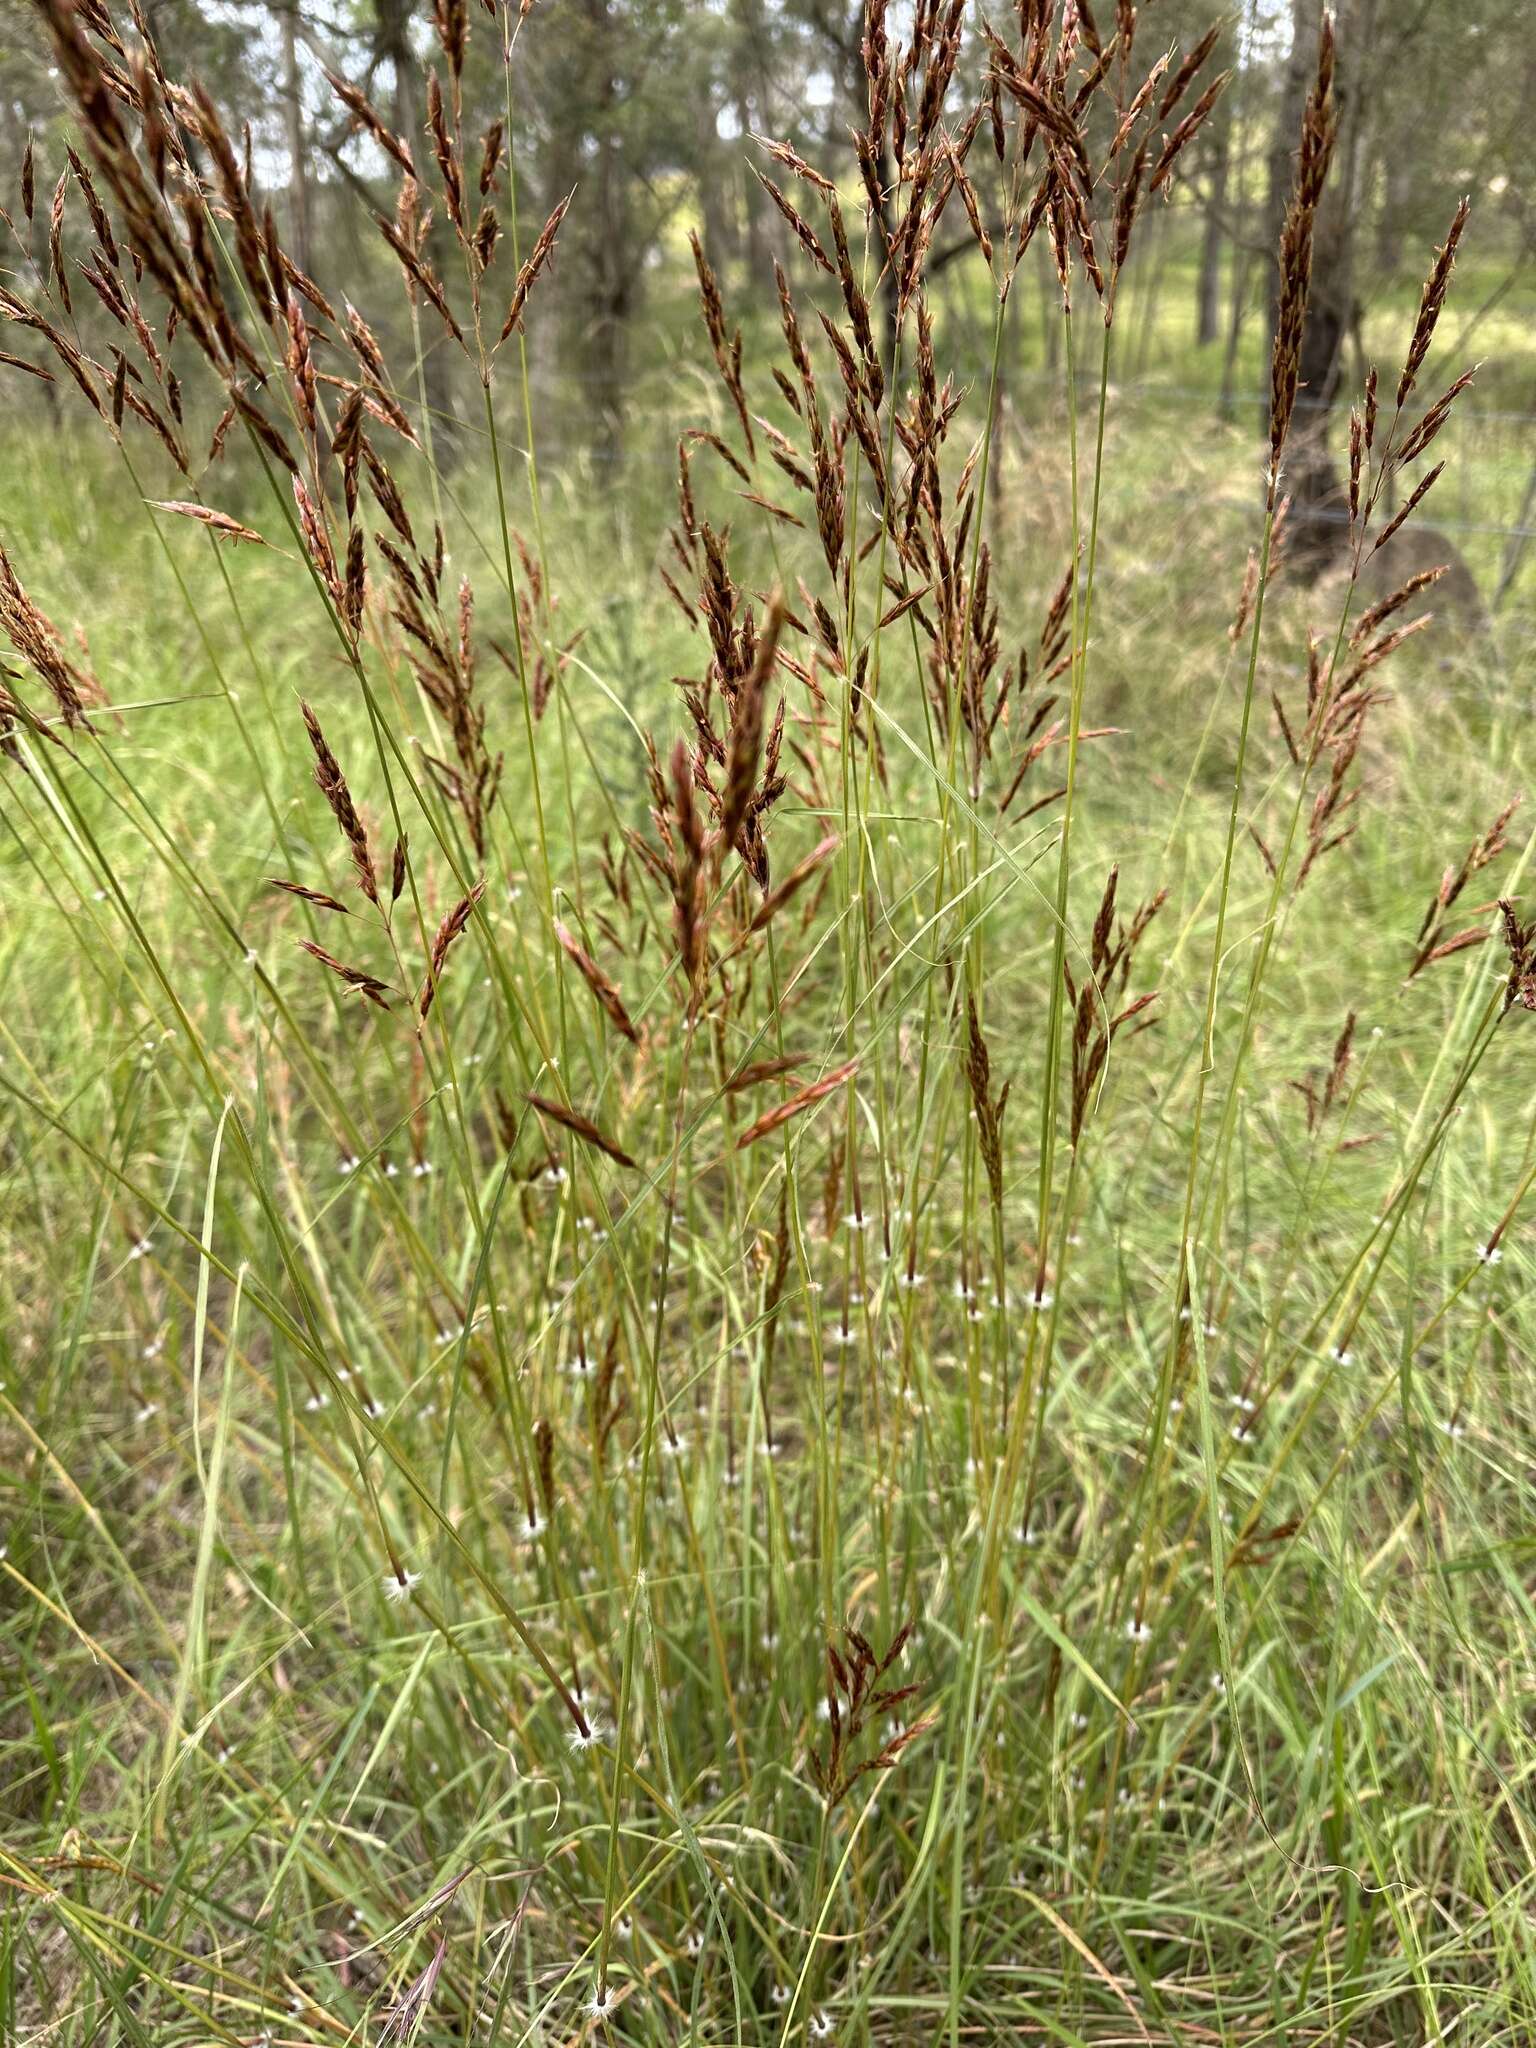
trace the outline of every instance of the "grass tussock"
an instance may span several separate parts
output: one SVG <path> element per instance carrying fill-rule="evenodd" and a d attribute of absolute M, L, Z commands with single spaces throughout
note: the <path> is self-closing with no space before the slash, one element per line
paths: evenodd
<path fill-rule="evenodd" d="M 1119 283 L 1221 90 L 1216 31 L 1172 52 L 1136 8 L 1021 6 L 1002 31 L 954 5 L 863 17 L 867 112 L 836 179 L 768 140 L 760 176 L 787 236 L 772 360 L 748 351 L 702 243 L 693 245 L 714 402 L 677 446 L 676 510 L 639 595 L 616 556 L 577 563 L 540 480 L 525 345 L 570 204 L 520 247 L 511 121 L 468 133 L 459 89 L 471 34 L 512 65 L 539 21 L 442 0 L 423 132 L 399 136 L 356 84 L 332 83 L 397 185 L 379 219 L 421 347 L 456 352 L 484 409 L 474 475 L 436 465 L 425 377 L 288 258 L 227 111 L 165 70 L 140 11 L 38 0 L 79 132 L 50 203 L 29 154 L 1 296 L 20 374 L 49 379 L 106 451 L 141 543 L 92 630 L 110 645 L 131 589 L 159 598 L 134 659 L 104 658 L 42 606 L 22 547 L 0 551 L 6 907 L 0 1116 L 9 1222 L 3 1289 L 0 2019 L 18 2042 L 1519 2041 L 1536 2018 L 1531 1929 L 1528 1011 L 1536 1007 L 1514 691 L 1475 640 L 1424 637 L 1433 565 L 1366 599 L 1367 566 L 1419 511 L 1463 376 L 1418 402 L 1466 213 L 1455 214 L 1382 404 L 1373 368 L 1350 421 L 1347 571 L 1326 586 L 1289 574 L 1287 473 L 1338 54 L 1324 26 L 1282 235 L 1267 446 L 1228 430 L 1140 472 L 1116 391 Z M 952 377 L 929 268 L 938 227 L 970 233 L 989 280 L 991 363 L 979 381 Z M 1025 279 L 1044 267 L 1070 376 L 1033 411 L 1003 372 Z M 94 571 L 79 559 L 47 574 L 83 602 Z"/>

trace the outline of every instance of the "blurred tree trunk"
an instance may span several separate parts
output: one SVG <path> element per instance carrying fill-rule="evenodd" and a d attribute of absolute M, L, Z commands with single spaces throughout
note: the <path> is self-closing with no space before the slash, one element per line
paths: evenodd
<path fill-rule="evenodd" d="M 421 148 L 425 94 L 420 63 L 411 36 L 415 0 L 374 0 L 377 54 L 390 64 L 393 75 L 391 118 L 396 132 L 407 139 L 414 153 Z M 423 357 L 422 370 L 427 405 L 431 412 L 434 458 L 445 470 L 454 467 L 457 455 L 450 358 L 436 316 L 426 307 L 421 324 Z M 440 220 L 428 241 L 432 259 L 441 274 L 448 274 L 440 238 L 442 227 Z"/>
<path fill-rule="evenodd" d="M 726 163 L 718 128 L 718 107 L 711 93 L 699 93 L 696 104 L 699 208 L 704 246 L 713 266 L 720 272 L 739 252 L 735 218 L 729 203 L 732 167 Z"/>
<path fill-rule="evenodd" d="M 1383 166 L 1384 188 L 1377 224 L 1375 257 L 1378 268 L 1387 276 L 1395 276 L 1402 266 L 1404 255 L 1405 225 L 1414 197 L 1414 159 L 1407 149 L 1387 150 Z"/>
<path fill-rule="evenodd" d="M 1214 344 L 1221 336 L 1223 326 L 1221 304 L 1222 255 L 1225 242 L 1232 141 L 1232 94 L 1230 89 L 1222 94 L 1210 119 L 1209 174 L 1197 291 L 1197 345 L 1203 349 Z"/>
<path fill-rule="evenodd" d="M 564 17 L 566 30 L 542 87 L 551 105 L 564 113 L 552 123 L 544 159 L 546 211 L 575 188 L 578 197 L 561 236 L 560 316 L 569 364 L 559 383 L 563 392 L 575 380 L 577 413 L 569 426 L 605 460 L 616 461 L 623 447 L 629 328 L 636 306 L 646 239 L 638 222 L 636 177 L 626 155 L 624 83 L 636 64 L 629 17 L 610 0 L 571 0 Z"/>
<path fill-rule="evenodd" d="M 313 274 L 312 220 L 296 26 L 296 0 L 278 8 L 281 54 L 280 90 L 286 147 L 289 160 L 289 233 L 292 256 L 303 271 Z"/>
<path fill-rule="evenodd" d="M 1508 533 L 1503 557 L 1491 601 L 1491 610 L 1499 610 L 1514 586 L 1526 554 L 1530 527 L 1536 512 L 1536 461 L 1533 461 L 1513 528 Z"/>
<path fill-rule="evenodd" d="M 1293 181 L 1295 157 L 1306 98 L 1316 59 L 1316 12 L 1309 0 L 1291 0 L 1291 45 L 1284 69 L 1268 154 L 1268 184 L 1264 224 L 1264 245 L 1269 254 L 1271 273 L 1267 302 L 1267 347 L 1272 355 L 1278 320 L 1278 252 Z M 1267 410 L 1264 425 L 1267 432 Z"/>
<path fill-rule="evenodd" d="M 1348 545 L 1347 495 L 1330 444 L 1330 415 L 1340 380 L 1344 346 L 1354 318 L 1356 229 L 1364 127 L 1366 68 L 1376 13 L 1376 0 L 1344 0 L 1337 12 L 1338 55 L 1335 84 L 1338 129 L 1329 177 L 1315 223 L 1310 295 L 1301 346 L 1298 400 L 1285 462 L 1285 487 L 1292 499 L 1290 561 L 1308 581 L 1324 571 Z M 1277 250 L 1294 177 L 1294 159 L 1306 97 L 1316 70 L 1319 17 L 1312 0 L 1293 0 L 1293 38 L 1270 158 L 1269 247 Z M 1271 282 L 1268 335 L 1272 353 L 1278 312 L 1278 270 Z"/>
<path fill-rule="evenodd" d="M 1139 291 L 1128 359 L 1129 373 L 1134 380 L 1146 375 L 1151 358 L 1169 258 L 1168 211 L 1159 207 L 1151 211 L 1142 230 L 1143 241 L 1139 252 Z"/>
<path fill-rule="evenodd" d="M 1227 420 L 1233 416 L 1238 365 L 1242 334 L 1247 315 L 1252 263 L 1250 251 L 1246 245 L 1234 245 L 1219 411 L 1222 417 Z"/>
<path fill-rule="evenodd" d="M 393 81 L 392 119 L 397 132 L 409 140 L 414 151 L 418 143 L 417 129 L 422 101 L 420 69 L 410 36 L 414 0 L 374 0 L 377 34 L 376 45 L 379 56 L 390 64 Z"/>
<path fill-rule="evenodd" d="M 770 257 L 764 210 L 768 200 L 747 165 L 752 132 L 771 132 L 771 117 L 768 102 L 768 69 L 765 26 L 760 0 L 732 0 L 736 27 L 733 104 L 739 128 L 737 174 L 740 184 L 745 232 L 745 255 L 749 276 L 754 283 L 767 277 Z"/>
<path fill-rule="evenodd" d="M 589 402 L 595 415 L 596 446 L 605 458 L 616 463 L 623 451 L 628 328 L 634 308 L 635 270 L 629 190 L 613 121 L 617 83 L 605 53 L 599 61 L 593 123 L 600 135 L 593 239 L 590 245 L 586 335 Z M 589 14 L 606 23 L 609 11 L 606 0 L 588 0 Z"/>

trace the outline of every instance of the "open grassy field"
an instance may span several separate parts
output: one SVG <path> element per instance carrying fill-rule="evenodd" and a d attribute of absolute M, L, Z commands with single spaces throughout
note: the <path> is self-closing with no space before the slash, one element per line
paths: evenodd
<path fill-rule="evenodd" d="M 738 409 L 729 332 L 657 351 L 688 370 L 642 400 L 620 474 L 547 447 L 514 339 L 468 407 L 459 461 L 436 463 L 420 384 L 381 376 L 345 315 L 236 313 L 262 355 L 264 426 L 203 464 L 224 391 L 190 397 L 197 475 L 180 479 L 86 357 L 102 408 L 5 428 L 0 906 L 0 2037 L 29 2044 L 634 2043 L 1525 2043 L 1536 2026 L 1536 1562 L 1532 839 L 1530 717 L 1536 633 L 1528 579 L 1491 620 L 1292 571 L 1269 442 L 1251 404 L 1223 420 L 1195 381 L 1135 376 L 1136 297 L 1109 322 L 1062 227 L 1073 297 L 1054 377 L 1009 322 L 1025 299 L 908 306 L 885 363 L 859 340 L 867 250 L 752 333 Z M 1489 591 L 1520 508 L 1519 330 L 1509 325 L 1482 423 L 1474 391 L 1436 449 L 1453 458 L 1426 512 Z M 1384 402 L 1363 467 L 1360 557 L 1414 487 L 1414 425 L 1459 370 L 1454 313 L 1395 411 L 1403 355 L 1434 321 L 1414 299 L 1371 311 Z M 239 169 L 210 221 L 240 227 Z"/>

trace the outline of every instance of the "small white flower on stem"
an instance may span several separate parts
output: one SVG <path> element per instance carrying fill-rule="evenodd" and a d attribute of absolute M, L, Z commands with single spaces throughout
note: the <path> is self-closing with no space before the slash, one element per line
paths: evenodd
<path fill-rule="evenodd" d="M 385 1595 L 391 1604 L 403 1604 L 421 1581 L 421 1574 L 400 1568 L 386 1575 L 383 1584 Z"/>
<path fill-rule="evenodd" d="M 584 1727 L 578 1727 L 572 1730 L 568 1738 L 569 1748 L 578 1753 L 584 1753 L 606 1740 L 606 1725 L 597 1717 L 589 1717 Z"/>
<path fill-rule="evenodd" d="M 1477 1246 L 1476 1255 L 1479 1263 L 1490 1266 L 1500 1263 L 1502 1259 L 1502 1249 L 1496 1245 L 1489 1244 Z"/>
<path fill-rule="evenodd" d="M 603 2019 L 617 2007 L 617 1994 L 613 1987 L 598 1985 L 583 2009 L 594 2019 Z"/>
<path fill-rule="evenodd" d="M 823 2039 L 830 2037 L 833 2030 L 832 2016 L 824 2011 L 819 2011 L 810 2018 L 809 2033 L 812 2038 Z"/>
<path fill-rule="evenodd" d="M 1152 1632 L 1150 1625 L 1141 1618 L 1133 1616 L 1127 1624 L 1126 1633 L 1129 1640 L 1139 1643 L 1151 1640 Z"/>

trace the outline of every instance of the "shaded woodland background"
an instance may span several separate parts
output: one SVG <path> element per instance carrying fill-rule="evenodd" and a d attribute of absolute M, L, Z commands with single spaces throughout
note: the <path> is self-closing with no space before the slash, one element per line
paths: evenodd
<path fill-rule="evenodd" d="M 788 139 L 812 164 L 830 163 L 853 118 L 861 89 L 859 9 L 804 0 L 545 0 L 522 21 L 509 110 L 494 34 L 473 36 L 466 82 L 465 127 L 476 131 L 510 111 L 523 247 L 566 193 L 575 194 L 530 343 L 543 460 L 583 462 L 599 495 L 638 462 L 647 478 L 706 396 L 687 236 L 696 227 L 725 286 L 733 319 L 774 320 L 772 264 L 791 237 L 755 170 L 773 168 L 754 136 Z M 1341 132 L 1330 197 L 1320 229 L 1304 377 L 1313 431 L 1290 461 L 1301 562 L 1325 563 L 1336 543 L 1333 394 L 1342 377 L 1361 381 L 1373 317 L 1410 299 L 1459 195 L 1475 201 L 1455 337 L 1458 356 L 1482 361 L 1459 431 L 1490 423 L 1463 481 L 1453 528 L 1480 536 L 1480 583 L 1497 605 L 1520 579 L 1536 502 L 1531 415 L 1536 414 L 1529 116 L 1536 99 L 1536 44 L 1522 0 L 1344 0 L 1339 10 Z M 1276 239 L 1317 27 L 1311 0 L 1248 0 L 1227 19 L 1213 64 L 1234 71 L 1173 202 L 1142 242 L 1120 379 L 1169 406 L 1261 423 Z M 244 115 L 253 168 L 299 261 L 327 290 L 376 308 L 399 296 L 373 287 L 393 262 L 373 221 L 390 188 L 386 165 L 334 96 L 327 69 L 363 86 L 401 134 L 421 132 L 430 18 L 408 0 L 335 7 L 158 0 L 146 10 L 171 62 L 201 76 L 225 109 Z M 0 186 L 13 192 L 27 135 L 58 142 L 59 106 L 35 24 L 22 0 L 0 13 Z M 1011 321 L 1004 396 L 1023 404 L 1031 378 L 1060 387 L 1059 337 L 1044 246 L 1030 254 L 1024 315 Z M 985 351 L 987 283 L 963 221 L 935 255 L 932 290 L 942 318 L 973 325 L 977 367 Z M 424 371 L 445 462 L 472 454 L 478 401 L 438 334 L 427 331 Z M 1145 33 L 1189 47 L 1207 17 L 1184 0 L 1161 0 Z M 42 409 L 51 397 L 11 384 L 12 402 Z M 387 334 L 391 360 L 410 361 L 411 335 Z"/>

